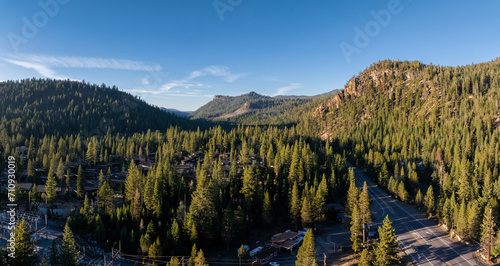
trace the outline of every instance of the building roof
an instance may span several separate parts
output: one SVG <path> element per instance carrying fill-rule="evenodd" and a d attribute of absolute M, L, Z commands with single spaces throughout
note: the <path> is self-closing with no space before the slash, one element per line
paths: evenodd
<path fill-rule="evenodd" d="M 273 257 L 278 252 L 278 248 L 271 246 L 267 246 L 269 247 L 266 247 L 260 252 L 255 255 L 255 259 L 260 260 L 269 259 L 267 258 Z"/>
<path fill-rule="evenodd" d="M 301 236 L 300 235 L 298 232 L 291 231 L 287 231 L 285 232 L 276 234 L 272 237 L 271 242 L 275 244 L 281 245 L 286 241 L 292 239 L 294 239 Z"/>
<path fill-rule="evenodd" d="M 19 183 L 18 184 L 18 185 L 21 191 L 31 191 L 32 187 L 33 187 L 33 183 L 25 182 L 21 182 Z"/>

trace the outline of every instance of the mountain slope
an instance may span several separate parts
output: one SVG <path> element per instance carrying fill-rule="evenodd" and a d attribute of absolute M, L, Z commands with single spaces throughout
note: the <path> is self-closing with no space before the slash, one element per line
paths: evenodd
<path fill-rule="evenodd" d="M 304 132 L 308 131 L 333 142 L 334 147 L 344 150 L 349 160 L 365 168 L 368 174 L 402 200 L 424 206 L 428 213 L 436 214 L 443 224 L 452 229 L 464 239 L 478 240 L 481 227 L 481 219 L 464 221 L 462 213 L 481 213 L 492 206 L 495 219 L 499 218 L 500 181 L 499 177 L 500 163 L 500 72 L 500 59 L 485 63 L 454 67 L 426 65 L 419 62 L 383 61 L 372 65 L 356 77 L 352 78 L 341 92 L 317 108 L 311 119 L 299 126 Z M 436 195 L 436 201 L 423 201 L 422 196 L 431 193 Z"/>
<path fill-rule="evenodd" d="M 190 119 L 204 119 L 216 121 L 223 121 L 238 124 L 260 125 L 267 124 L 278 125 L 296 123 L 308 112 L 314 110 L 314 106 L 317 106 L 320 99 L 321 101 L 334 95 L 337 91 L 333 91 L 319 96 L 280 96 L 272 97 L 260 95 L 254 92 L 235 97 L 225 96 L 215 96 L 213 100 L 189 115 Z"/>
<path fill-rule="evenodd" d="M 129 94 L 118 90 L 116 87 L 110 88 L 103 85 L 99 86 L 86 83 L 71 81 L 59 81 L 47 79 L 32 79 L 17 81 L 0 82 L 0 112 L 1 116 L 0 133 L 0 138 L 19 135 L 26 137 L 32 136 L 75 134 L 99 135 L 107 133 L 126 133 L 160 129 L 164 130 L 171 126 L 188 126 L 190 122 L 152 106 Z"/>

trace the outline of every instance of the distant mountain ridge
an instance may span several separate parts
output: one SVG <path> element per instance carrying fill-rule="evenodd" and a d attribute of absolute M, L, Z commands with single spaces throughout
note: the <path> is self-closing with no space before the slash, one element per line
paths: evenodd
<path fill-rule="evenodd" d="M 180 117 L 187 117 L 193 111 L 182 111 L 172 108 L 170 108 L 160 107 L 160 109 L 166 112 L 172 113 L 177 116 Z"/>
<path fill-rule="evenodd" d="M 239 96 L 230 96 L 218 95 L 214 96 L 213 100 L 187 116 L 192 119 L 199 119 L 228 122 L 236 124 L 240 123 L 245 124 L 282 124 L 297 123 L 300 119 L 301 114 L 313 109 L 313 103 L 318 99 L 333 96 L 338 91 L 332 91 L 321 95 L 313 96 L 295 96 L 281 95 L 273 97 L 261 95 L 253 91 Z"/>

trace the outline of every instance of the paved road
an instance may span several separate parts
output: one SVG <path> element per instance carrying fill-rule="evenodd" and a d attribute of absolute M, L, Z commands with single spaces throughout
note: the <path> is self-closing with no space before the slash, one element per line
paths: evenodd
<path fill-rule="evenodd" d="M 358 187 L 362 187 L 365 180 L 368 186 L 370 198 L 372 199 L 372 213 L 374 222 L 371 227 L 378 228 L 381 224 L 384 217 L 388 214 L 395 228 L 398 240 L 404 251 L 414 260 L 416 264 L 428 266 L 433 265 L 477 265 L 473 257 L 473 252 L 478 248 L 452 241 L 438 226 L 436 222 L 428 219 L 413 207 L 395 200 L 368 178 L 364 175 L 362 170 L 352 166 L 348 162 L 348 166 L 354 168 L 356 182 Z M 419 250 L 414 250 L 411 246 L 415 247 Z"/>

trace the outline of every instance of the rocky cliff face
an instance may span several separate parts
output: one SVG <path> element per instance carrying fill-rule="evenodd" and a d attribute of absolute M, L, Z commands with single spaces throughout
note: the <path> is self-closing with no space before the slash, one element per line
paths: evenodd
<path fill-rule="evenodd" d="M 319 106 L 314 113 L 315 116 L 321 116 L 327 113 L 335 110 L 339 108 L 341 104 L 349 99 L 357 98 L 365 94 L 366 88 L 370 85 L 379 89 L 378 93 L 382 93 L 388 90 L 391 91 L 393 84 L 386 78 L 390 76 L 401 77 L 407 83 L 420 77 L 419 73 L 412 71 L 401 71 L 397 69 L 377 64 L 376 63 L 357 76 L 350 79 L 343 89 L 328 102 Z M 430 86 L 429 82 L 422 80 L 418 83 L 422 83 L 426 87 Z"/>

